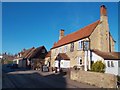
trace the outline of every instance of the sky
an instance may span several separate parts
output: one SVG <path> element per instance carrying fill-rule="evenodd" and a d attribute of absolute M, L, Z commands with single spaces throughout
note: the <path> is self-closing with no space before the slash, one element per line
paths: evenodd
<path fill-rule="evenodd" d="M 14 54 L 19 52 L 24 48 L 28 49 L 34 46 L 34 47 L 38 47 L 44 45 L 48 51 L 49 51 L 52 46 L 53 46 L 54 42 L 57 42 L 59 38 L 59 31 L 60 29 L 64 29 L 65 31 L 65 35 L 69 34 L 78 30 L 100 19 L 100 6 L 104 4 L 107 8 L 108 20 L 110 31 L 113 37 L 116 41 L 115 50 L 118 51 L 118 3 L 116 2 L 95 2 L 87 3 L 89 2 L 82 3 L 84 2 L 55 2 L 15 2 L 17 3 L 13 2 L 9 3 L 10 2 L 3 2 L 2 5 L 2 51 L 0 51 L 1 52 L 8 52 Z"/>

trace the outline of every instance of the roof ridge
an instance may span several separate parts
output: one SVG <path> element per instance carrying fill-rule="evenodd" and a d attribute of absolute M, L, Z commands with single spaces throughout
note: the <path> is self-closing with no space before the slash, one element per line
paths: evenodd
<path fill-rule="evenodd" d="M 89 25 L 82 27 L 84 28 L 81 28 L 78 30 L 66 35 L 66 36 L 63 37 L 63 38 L 67 36 L 75 33 L 85 28 L 86 28 L 86 27 L 98 22 L 99 21 L 101 20 L 98 20 L 90 24 L 87 24 Z M 58 39 L 58 41 L 59 41 L 59 40 Z"/>

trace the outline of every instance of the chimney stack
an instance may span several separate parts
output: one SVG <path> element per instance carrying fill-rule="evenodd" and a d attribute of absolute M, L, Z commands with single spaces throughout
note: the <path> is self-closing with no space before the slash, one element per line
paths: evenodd
<path fill-rule="evenodd" d="M 59 40 L 64 37 L 64 30 L 62 28 L 60 31 Z"/>
<path fill-rule="evenodd" d="M 107 16 L 107 9 L 106 11 L 107 7 L 106 9 L 105 5 L 101 5 L 100 12 L 101 16 Z"/>

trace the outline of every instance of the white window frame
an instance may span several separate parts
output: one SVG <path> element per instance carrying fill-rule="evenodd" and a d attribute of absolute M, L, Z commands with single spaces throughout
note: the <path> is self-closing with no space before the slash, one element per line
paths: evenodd
<path fill-rule="evenodd" d="M 74 47 L 74 43 L 73 41 L 70 45 L 70 52 L 74 52 L 75 46 Z"/>
<path fill-rule="evenodd" d="M 64 53 L 68 52 L 67 51 L 67 45 L 65 45 L 64 48 Z"/>
<path fill-rule="evenodd" d="M 111 61 L 111 67 L 114 67 L 114 63 L 115 62 Z M 112 64 L 113 64 L 113 65 L 112 66 Z"/>
<path fill-rule="evenodd" d="M 78 43 L 78 50 L 83 50 L 82 40 L 79 40 Z"/>
<path fill-rule="evenodd" d="M 81 64 L 82 58 L 80 57 L 75 58 L 77 59 L 77 65 L 81 65 L 79 66 L 83 65 L 83 61 Z"/>
<path fill-rule="evenodd" d="M 107 61 L 107 67 L 108 67 L 112 66 L 110 65 L 110 61 Z"/>
<path fill-rule="evenodd" d="M 83 50 L 85 51 L 90 49 L 90 44 L 89 46 L 90 42 L 88 40 L 87 41 L 83 41 Z M 86 47 L 86 45 L 87 45 L 87 46 Z"/>
<path fill-rule="evenodd" d="M 58 55 L 58 51 L 59 52 L 57 48 L 55 52 L 56 54 L 54 55 Z"/>
<path fill-rule="evenodd" d="M 62 53 L 62 48 L 60 46 L 59 51 L 59 53 Z"/>

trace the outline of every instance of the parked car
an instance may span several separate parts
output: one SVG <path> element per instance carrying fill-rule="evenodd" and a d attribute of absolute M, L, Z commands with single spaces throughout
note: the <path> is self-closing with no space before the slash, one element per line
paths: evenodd
<path fill-rule="evenodd" d="M 11 68 L 13 69 L 18 68 L 18 64 L 12 64 Z"/>

